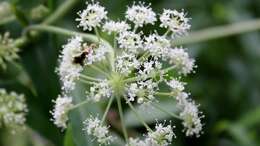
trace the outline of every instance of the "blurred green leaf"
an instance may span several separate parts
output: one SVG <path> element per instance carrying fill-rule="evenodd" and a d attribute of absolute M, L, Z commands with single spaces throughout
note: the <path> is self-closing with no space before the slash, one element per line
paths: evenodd
<path fill-rule="evenodd" d="M 91 115 L 95 116 L 96 115 L 101 115 L 101 111 L 98 105 L 93 103 L 88 103 L 70 112 L 70 114 L 69 114 L 72 131 L 73 138 L 76 145 L 79 146 L 95 146 L 99 145 L 93 139 L 93 137 L 89 137 L 89 135 L 85 133 L 82 129 L 83 129 L 83 121 L 85 120 Z M 85 100 L 86 100 L 86 96 L 84 92 L 86 87 L 84 84 L 82 84 L 78 83 L 76 87 L 72 94 L 73 99 L 75 104 L 79 103 Z"/>
<path fill-rule="evenodd" d="M 140 106 L 139 105 L 135 106 L 135 108 L 137 111 L 139 113 L 146 123 L 150 124 L 154 122 L 156 118 L 158 121 L 163 120 L 164 120 L 171 117 L 170 115 L 163 112 L 159 110 L 152 106 Z M 139 126 L 143 124 L 136 118 L 136 117 L 133 111 L 129 109 L 129 110 L 126 111 L 124 115 L 124 118 L 126 126 L 130 127 Z M 176 104 L 174 104 L 174 101 L 166 101 L 168 100 L 157 103 L 159 104 L 157 105 L 161 107 L 166 111 L 176 113 L 178 110 L 176 106 Z"/>
<path fill-rule="evenodd" d="M 69 125 L 66 131 L 66 133 L 64 139 L 64 146 L 75 146 L 74 141 L 73 143 L 72 129 L 70 125 Z"/>

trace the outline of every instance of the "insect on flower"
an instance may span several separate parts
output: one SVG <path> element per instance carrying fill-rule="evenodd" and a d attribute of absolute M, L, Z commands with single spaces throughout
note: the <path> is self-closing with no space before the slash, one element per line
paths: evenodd
<path fill-rule="evenodd" d="M 96 44 L 92 44 L 88 46 L 89 45 L 83 44 L 83 51 L 81 52 L 73 58 L 73 63 L 78 64 L 80 64 L 82 67 L 84 64 L 84 62 L 88 55 L 92 52 L 94 48 L 97 48 L 97 45 Z"/>

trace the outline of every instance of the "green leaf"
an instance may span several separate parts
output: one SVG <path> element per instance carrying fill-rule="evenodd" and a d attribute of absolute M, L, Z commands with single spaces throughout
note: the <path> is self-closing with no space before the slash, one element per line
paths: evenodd
<path fill-rule="evenodd" d="M 244 126 L 248 128 L 256 124 L 259 124 L 260 120 L 260 109 L 259 107 L 257 108 L 252 110 L 247 113 L 243 116 L 242 116 L 238 122 L 239 124 Z"/>
<path fill-rule="evenodd" d="M 101 111 L 98 104 L 93 103 L 88 103 L 70 112 L 69 116 L 70 118 L 70 122 L 72 130 L 72 133 L 74 141 L 77 146 L 96 146 L 98 145 L 94 139 L 93 141 L 93 137 L 91 137 L 85 133 L 82 129 L 83 129 L 83 121 L 89 117 L 91 115 L 95 116 L 96 115 L 100 115 Z M 85 90 L 86 86 L 83 86 L 85 85 L 79 83 L 76 87 L 72 94 L 73 99 L 75 104 L 79 103 L 85 100 L 86 100 Z"/>
<path fill-rule="evenodd" d="M 64 146 L 75 146 L 74 141 L 73 143 L 72 133 L 72 129 L 70 125 L 69 125 L 66 131 L 66 133 L 64 139 Z"/>
<path fill-rule="evenodd" d="M 254 142 L 254 140 L 248 135 L 250 135 L 246 129 L 246 128 L 238 124 L 230 124 L 228 130 L 229 134 L 236 140 L 239 145 L 244 146 L 257 146 Z"/>
<path fill-rule="evenodd" d="M 137 111 L 141 116 L 147 124 L 153 123 L 155 120 L 155 119 L 160 121 L 171 117 L 170 115 L 163 112 L 159 110 L 152 106 L 135 106 L 135 108 Z M 136 118 L 136 117 L 134 113 L 130 109 L 126 111 L 124 115 L 124 118 L 126 126 L 131 127 L 139 126 L 143 124 Z M 172 101 L 167 100 L 169 101 L 163 101 L 158 103 L 158 106 L 162 107 L 163 109 L 169 111 L 167 112 L 171 112 L 175 113 L 179 110 L 176 108 L 176 104 L 171 100 Z"/>

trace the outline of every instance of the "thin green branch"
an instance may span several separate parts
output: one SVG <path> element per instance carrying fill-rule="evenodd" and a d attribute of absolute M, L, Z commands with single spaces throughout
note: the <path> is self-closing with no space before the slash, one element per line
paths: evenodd
<path fill-rule="evenodd" d="M 126 128 L 123 117 L 123 113 L 121 101 L 121 99 L 119 96 L 115 98 L 117 98 L 118 112 L 119 110 L 120 119 L 122 127 L 123 133 L 126 143 L 128 143 L 128 136 Z"/>
<path fill-rule="evenodd" d="M 104 113 L 102 118 L 101 123 L 104 123 L 105 120 L 109 110 L 112 104 L 114 97 L 111 97 L 107 106 Z"/>
<path fill-rule="evenodd" d="M 171 96 L 174 95 L 170 92 L 156 92 L 155 95 L 162 96 Z"/>
<path fill-rule="evenodd" d="M 88 66 L 95 70 L 101 73 L 107 77 L 110 77 L 110 75 L 98 67 L 94 65 L 90 65 Z"/>
<path fill-rule="evenodd" d="M 69 110 L 73 110 L 82 106 L 83 105 L 84 105 L 90 101 L 86 100 L 84 101 L 72 106 Z"/>
<path fill-rule="evenodd" d="M 12 16 L 4 18 L 1 20 L 0 21 L 0 26 L 6 24 L 10 23 L 16 20 L 16 18 L 13 14 Z"/>
<path fill-rule="evenodd" d="M 132 110 L 136 117 L 144 126 L 148 131 L 152 131 L 152 130 L 146 123 L 143 119 L 135 109 L 131 102 L 127 102 L 127 103 L 129 106 L 131 110 Z"/>
<path fill-rule="evenodd" d="M 221 38 L 230 36 L 244 33 L 249 32 L 255 31 L 260 29 L 260 19 L 254 19 L 256 20 L 252 20 L 230 24 L 227 25 L 214 27 L 201 30 L 190 33 L 188 36 L 182 37 L 177 39 L 172 42 L 172 45 L 180 45 L 189 44 L 207 41 L 209 40 Z"/>
<path fill-rule="evenodd" d="M 166 110 L 154 103 L 152 103 L 153 106 L 159 110 L 167 114 L 171 115 L 171 116 L 180 120 L 182 119 L 177 115 Z"/>
<path fill-rule="evenodd" d="M 81 78 L 80 77 L 79 81 L 88 85 L 93 85 L 97 83 L 95 82 L 89 81 Z"/>
<path fill-rule="evenodd" d="M 98 79 L 95 79 L 97 78 L 91 77 L 86 75 L 80 74 L 80 77 L 84 79 L 96 82 L 100 82 L 102 80 Z"/>
<path fill-rule="evenodd" d="M 76 3 L 80 1 L 78 0 L 67 0 L 61 4 L 59 8 L 58 6 L 58 9 L 47 18 L 41 23 L 43 24 L 51 24 L 53 23 L 62 17 L 69 11 L 73 8 Z"/>

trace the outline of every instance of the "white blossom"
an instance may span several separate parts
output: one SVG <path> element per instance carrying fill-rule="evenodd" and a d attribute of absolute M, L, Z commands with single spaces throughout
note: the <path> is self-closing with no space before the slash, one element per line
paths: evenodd
<path fill-rule="evenodd" d="M 102 21 L 103 20 L 107 18 L 107 12 L 104 7 L 100 6 L 98 2 L 96 3 L 95 4 L 93 0 L 91 4 L 87 3 L 87 8 L 82 11 L 79 11 L 78 14 L 80 18 L 78 18 L 75 20 L 80 22 L 79 23 L 78 27 L 83 27 L 83 30 L 87 30 L 91 31 L 94 27 L 99 27 L 101 25 Z"/>
<path fill-rule="evenodd" d="M 59 55 L 60 60 L 60 64 L 58 68 L 57 69 L 58 73 L 63 84 L 63 89 L 66 91 L 70 91 L 74 89 L 75 85 L 75 80 L 79 78 L 80 74 L 80 73 L 83 69 L 83 67 L 79 64 L 74 63 L 73 61 L 75 56 L 76 56 L 82 52 L 82 41 L 83 41 L 81 37 L 78 36 L 76 37 L 71 38 L 67 44 L 63 46 L 63 49 L 60 56 Z"/>
<path fill-rule="evenodd" d="M 165 83 L 171 88 L 172 92 L 175 96 L 178 96 L 184 89 L 185 82 L 184 84 L 184 82 L 180 82 L 180 81 L 175 79 L 171 79 L 171 80 Z"/>
<path fill-rule="evenodd" d="M 153 101 L 155 99 L 154 95 L 157 90 L 158 86 L 158 83 L 153 81 L 151 79 L 149 80 L 143 81 L 143 80 L 136 83 L 132 83 L 130 84 L 128 89 L 127 92 L 128 101 L 135 101 L 136 97 L 139 104 L 146 103 Z"/>
<path fill-rule="evenodd" d="M 178 72 L 179 73 L 185 75 L 186 75 L 192 72 L 195 67 L 195 63 L 194 59 L 190 58 L 188 53 L 182 48 L 173 48 L 175 49 L 170 49 L 168 54 L 169 62 L 175 66 Z"/>
<path fill-rule="evenodd" d="M 142 63 L 139 67 L 138 74 L 139 77 L 145 79 L 149 77 L 153 77 L 157 74 L 156 73 L 160 72 L 160 70 L 162 67 L 162 63 L 155 59 L 154 60 L 152 59 L 147 61 L 146 61 Z"/>
<path fill-rule="evenodd" d="M 138 50 L 142 48 L 142 42 L 140 34 L 137 34 L 133 32 L 129 31 L 125 31 L 125 32 L 120 33 L 118 38 L 117 38 L 119 45 L 120 48 L 125 49 L 130 52 L 133 53 L 138 53 Z"/>
<path fill-rule="evenodd" d="M 53 117 L 52 121 L 54 121 L 54 124 L 58 127 L 64 129 L 68 128 L 67 127 L 68 115 L 68 113 L 70 109 L 73 105 L 72 102 L 72 98 L 67 96 L 66 95 L 62 96 L 59 95 L 57 99 L 54 101 L 55 105 L 53 111 L 51 111 L 51 113 Z"/>
<path fill-rule="evenodd" d="M 145 51 L 149 51 L 152 56 L 159 57 L 165 57 L 167 55 L 168 51 L 168 50 L 170 47 L 170 41 L 165 38 L 164 36 L 160 36 L 157 34 L 152 34 L 147 37 L 145 37 L 144 44 L 144 49 Z"/>
<path fill-rule="evenodd" d="M 88 91 L 87 94 L 87 98 L 93 101 L 97 102 L 101 100 L 103 98 L 110 98 L 112 96 L 113 92 L 113 90 L 110 84 L 109 85 L 109 81 L 105 79 L 106 80 L 103 80 L 97 83 L 90 87 L 89 93 Z"/>
<path fill-rule="evenodd" d="M 183 123 L 184 128 L 183 132 L 184 131 L 187 137 L 188 136 L 196 135 L 197 137 L 200 136 L 202 129 L 203 126 L 201 122 L 201 118 L 203 118 L 203 116 L 200 116 L 200 113 L 198 109 L 198 105 L 196 105 L 194 101 L 187 101 L 181 104 L 183 104 L 183 110 L 181 111 L 180 116 L 183 120 L 182 125 Z"/>
<path fill-rule="evenodd" d="M 10 127 L 12 131 L 12 133 L 16 133 L 14 132 L 19 128 L 24 127 L 24 124 L 26 120 L 26 117 L 25 117 L 28 110 L 25 102 L 25 98 L 23 94 L 20 94 L 20 95 L 14 92 L 7 93 L 5 89 L 1 89 L 0 87 L 0 127 Z"/>
<path fill-rule="evenodd" d="M 109 51 L 109 50 L 106 45 L 102 44 L 101 44 L 96 48 L 94 48 L 90 49 L 88 54 L 86 58 L 86 64 L 93 64 L 93 63 L 101 61 L 106 59 L 106 56 Z"/>
<path fill-rule="evenodd" d="M 136 57 L 137 56 L 131 53 L 123 52 L 121 55 L 117 56 L 115 63 L 115 65 L 116 71 L 126 76 L 132 72 L 132 70 L 138 68 L 138 67 L 140 64 L 140 63 Z"/>
<path fill-rule="evenodd" d="M 156 20 L 156 15 L 150 7 L 150 5 L 145 6 L 143 3 L 139 3 L 138 5 L 134 4 L 130 7 L 127 8 L 126 14 L 126 18 L 131 21 L 137 26 L 135 27 L 141 27 L 145 24 L 154 24 L 154 23 Z"/>
<path fill-rule="evenodd" d="M 151 146 L 149 145 L 148 145 L 146 141 L 145 140 L 141 140 L 138 138 L 133 139 L 135 138 L 129 138 L 129 143 L 125 145 L 128 146 Z"/>
<path fill-rule="evenodd" d="M 96 117 L 95 118 L 91 116 L 89 116 L 91 117 L 87 119 L 83 122 L 84 126 L 83 130 L 86 131 L 87 134 L 90 135 L 94 136 L 98 143 L 101 144 L 110 144 L 113 140 L 114 138 L 113 137 L 109 135 L 108 127 L 107 126 L 103 126 L 101 121 Z"/>
<path fill-rule="evenodd" d="M 124 21 L 114 22 L 116 21 L 107 21 L 103 26 L 103 30 L 107 32 L 109 33 L 107 34 L 110 34 L 114 32 L 116 33 L 120 33 L 126 31 L 130 29 L 130 25 L 128 24 Z"/>
<path fill-rule="evenodd" d="M 148 135 L 147 140 L 149 144 L 149 145 L 154 146 L 167 146 L 171 144 L 173 137 L 175 137 L 175 135 L 172 129 L 172 126 L 170 125 L 165 126 L 161 123 L 157 124 L 156 123 L 155 131 L 152 131 L 148 132 Z"/>
<path fill-rule="evenodd" d="M 7 32 L 2 35 L 0 33 L 0 67 L 5 68 L 6 68 L 6 64 L 7 62 L 11 62 L 14 61 L 14 60 L 19 58 L 18 54 L 19 50 L 20 49 L 16 47 L 15 44 L 14 40 L 11 37 L 10 39 L 10 34 L 11 33 Z"/>
<path fill-rule="evenodd" d="M 185 15 L 184 11 L 179 12 L 175 10 L 164 9 L 163 12 L 160 17 L 161 25 L 159 26 L 164 27 L 170 29 L 173 33 L 175 35 L 180 35 L 184 34 L 190 29 L 189 18 L 186 18 L 186 13 Z"/>

